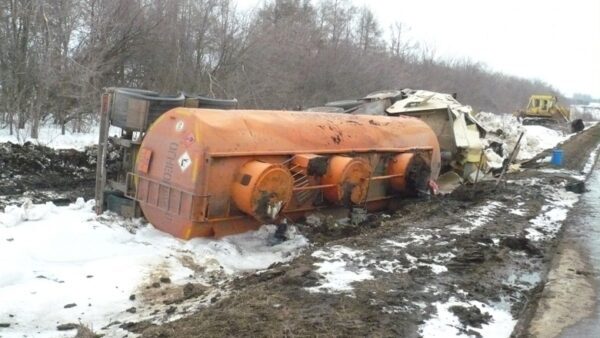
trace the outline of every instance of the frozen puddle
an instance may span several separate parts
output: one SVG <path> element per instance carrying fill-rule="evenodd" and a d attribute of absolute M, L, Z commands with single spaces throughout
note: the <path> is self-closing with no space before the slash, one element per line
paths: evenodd
<path fill-rule="evenodd" d="M 226 293 L 219 285 L 231 275 L 245 271 L 254 271 L 268 268 L 272 263 L 290 261 L 309 243 L 304 237 L 291 230 L 288 234 L 289 240 L 273 246 L 269 244 L 275 231 L 275 226 L 264 226 L 258 231 L 227 237 L 220 240 L 198 239 L 183 241 L 159 231 L 148 225 L 141 226 L 134 235 L 119 224 L 118 217 L 112 222 L 100 222 L 92 210 L 93 201 L 80 201 L 67 207 L 57 207 L 52 204 L 38 205 L 27 203 L 21 207 L 7 207 L 6 213 L 0 213 L 0 322 L 11 325 L 1 331 L 2 337 L 24 336 L 47 337 L 60 337 L 61 333 L 55 330 L 58 324 L 79 323 L 91 326 L 98 333 L 104 333 L 101 328 L 114 321 L 137 321 L 143 319 L 157 319 L 142 311 L 131 313 L 125 312 L 132 307 L 143 307 L 141 293 L 160 279 L 170 287 L 180 286 L 190 283 L 206 286 L 210 290 Z M 62 336 L 73 337 L 73 332 L 66 331 Z M 137 295 L 136 300 L 130 300 L 130 295 Z M 165 320 L 164 311 L 160 311 L 162 316 L 160 320 Z"/>
<path fill-rule="evenodd" d="M 467 337 L 474 337 L 473 331 L 477 333 L 482 337 L 490 338 L 499 337 L 509 337 L 517 321 L 513 319 L 508 309 L 508 305 L 501 303 L 490 306 L 484 303 L 476 301 L 459 301 L 452 296 L 447 303 L 437 302 L 433 304 L 436 309 L 436 313 L 420 327 L 419 332 L 423 337 L 432 338 Z M 455 311 L 451 311 L 456 307 L 470 308 L 476 307 L 483 317 L 487 318 L 484 322 L 476 325 L 478 327 L 464 325 L 460 320 Z"/>

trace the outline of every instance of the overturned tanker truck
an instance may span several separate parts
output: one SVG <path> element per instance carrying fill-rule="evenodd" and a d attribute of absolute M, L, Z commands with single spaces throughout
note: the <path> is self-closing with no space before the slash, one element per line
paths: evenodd
<path fill-rule="evenodd" d="M 432 186 L 440 171 L 440 148 L 435 134 L 429 126 L 417 118 L 259 110 L 237 110 L 237 101 L 212 99 L 201 97 L 160 97 L 156 93 L 120 88 L 109 88 L 103 96 L 101 114 L 102 123 L 99 142 L 96 194 L 96 211 L 100 213 L 108 209 L 125 216 L 143 216 L 157 228 L 183 239 L 195 237 L 219 237 L 255 229 L 263 224 L 280 222 L 285 219 L 296 220 L 316 211 L 362 208 L 370 211 L 384 209 L 395 199 L 426 191 Z M 107 177 L 105 168 L 108 141 L 120 148 L 122 161 L 116 177 Z M 108 129 L 113 125 L 121 128 L 121 136 L 108 138 Z"/>

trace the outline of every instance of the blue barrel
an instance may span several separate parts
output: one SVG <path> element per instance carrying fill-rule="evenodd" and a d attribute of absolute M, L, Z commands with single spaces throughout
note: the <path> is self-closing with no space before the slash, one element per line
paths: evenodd
<path fill-rule="evenodd" d="M 558 166 L 562 166 L 563 162 L 563 150 L 561 149 L 556 148 L 552 150 L 551 164 Z"/>

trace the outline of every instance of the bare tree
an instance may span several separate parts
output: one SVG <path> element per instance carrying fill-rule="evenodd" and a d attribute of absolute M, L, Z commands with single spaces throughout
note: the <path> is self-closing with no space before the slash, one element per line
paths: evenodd
<path fill-rule="evenodd" d="M 327 101 L 361 96 L 368 92 L 381 89 L 411 87 L 459 93 L 461 101 L 473 105 L 476 109 L 509 112 L 524 104 L 531 92 L 557 92 L 545 83 L 493 72 L 484 65 L 468 60 L 446 60 L 438 58 L 434 48 L 409 40 L 406 33 L 408 28 L 400 22 L 393 24 L 386 42 L 378 22 L 368 7 L 356 8 L 350 0 L 266 0 L 257 11 L 242 17 L 232 0 L 0 0 L 0 127 L 7 127 L 11 133 L 29 123 L 32 137 L 36 137 L 40 123 L 48 118 L 61 126 L 63 134 L 69 124 L 77 132 L 95 118 L 100 93 L 105 86 L 141 87 L 166 92 L 184 91 L 216 96 L 236 96 L 242 106 L 262 108 L 297 108 L 322 104 Z"/>
<path fill-rule="evenodd" d="M 372 50 L 376 50 L 380 48 L 382 44 L 380 40 L 381 36 L 381 30 L 377 21 L 372 11 L 368 7 L 364 6 L 360 9 L 358 20 L 358 45 L 364 52 Z"/>
<path fill-rule="evenodd" d="M 390 30 L 389 48 L 390 54 L 394 57 L 400 58 L 403 61 L 407 61 L 407 58 L 411 55 L 413 55 L 418 48 L 418 43 L 416 43 L 407 37 L 407 32 L 410 30 L 401 22 L 397 21 L 390 26 L 389 32 Z"/>

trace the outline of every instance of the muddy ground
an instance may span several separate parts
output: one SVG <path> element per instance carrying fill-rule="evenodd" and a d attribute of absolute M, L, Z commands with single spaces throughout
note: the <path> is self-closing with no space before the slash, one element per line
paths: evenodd
<path fill-rule="evenodd" d="M 551 262 L 561 237 L 560 223 L 553 229 L 537 229 L 538 237 L 532 239 L 532 221 L 548 210 L 567 189 L 580 193 L 580 173 L 600 138 L 600 124 L 574 137 L 563 145 L 568 172 L 549 169 L 543 155 L 531 162 L 526 170 L 511 174 L 497 187 L 493 181 L 480 182 L 477 186 L 463 186 L 448 196 L 400 201 L 395 210 L 373 215 L 363 225 L 354 226 L 325 217 L 314 217 L 296 226 L 314 244 L 291 263 L 276 265 L 265 271 L 245 275 L 217 283 L 219 290 L 205 290 L 200 286 L 189 285 L 182 289 L 183 299 L 162 301 L 160 292 L 148 304 L 164 302 L 164 320 L 181 319 L 159 325 L 148 323 L 115 323 L 142 337 L 297 336 L 388 336 L 421 337 L 420 326 L 435 315 L 437 306 L 448 301 L 481 302 L 493 307 L 508 309 L 517 323 L 513 336 L 523 336 L 534 312 L 537 298 L 542 290 Z M 0 195 L 8 195 L 15 186 L 24 194 L 40 183 L 40 188 L 58 192 L 66 197 L 82 192 L 90 194 L 93 188 L 93 166 L 88 162 L 93 151 L 73 155 L 57 153 L 54 161 L 37 163 L 37 171 L 19 163 L 19 151 L 8 152 L 12 146 L 0 145 L 0 158 L 4 167 L 17 168 L 6 175 L 3 171 L 0 183 Z M 333 291 L 322 287 L 326 276 L 318 272 L 324 261 L 335 254 L 344 262 L 347 270 L 372 276 L 352 284 L 350 290 Z M 478 337 L 477 329 L 490 322 L 490 314 L 469 306 L 456 306 L 449 309 L 460 321 L 457 330 Z M 61 190 L 62 171 L 52 165 L 62 162 L 77 174 L 70 191 Z M 56 176 L 56 185 L 50 185 L 47 173 Z M 24 152 L 38 151 L 29 144 Z"/>
<path fill-rule="evenodd" d="M 600 126 L 596 126 L 563 144 L 567 168 L 572 174 L 547 170 L 548 163 L 537 164 L 538 169 L 531 169 L 508 175 L 507 181 L 495 188 L 495 182 L 482 182 L 475 187 L 463 187 L 446 197 L 404 201 L 390 217 L 383 213 L 359 227 L 301 225 L 301 230 L 316 244 L 292 263 L 273 267 L 268 272 L 240 277 L 224 288 L 231 290 L 231 294 L 212 305 L 171 323 L 148 327 L 136 332 L 145 337 L 193 337 L 199 334 L 210 336 L 391 336 L 420 337 L 419 326 L 435 314 L 436 304 L 451 300 L 466 301 L 479 301 L 498 308 L 506 307 L 518 322 L 512 335 L 523 336 L 529 322 L 561 235 L 560 223 L 554 232 L 541 229 L 541 240 L 527 239 L 532 227 L 531 220 L 550 209 L 559 194 L 565 192 L 565 187 L 577 192 L 579 175 L 600 139 Z M 314 255 L 315 251 L 333 251 L 340 247 L 346 247 L 362 253 L 357 257 L 346 257 L 347 266 L 357 271 L 368 269 L 375 278 L 353 283 L 353 291 L 338 293 L 309 291 L 323 281 L 317 269 L 322 260 Z M 450 310 L 460 319 L 459 331 L 478 337 L 476 329 L 489 322 L 489 316 L 471 307 L 459 306 Z"/>

